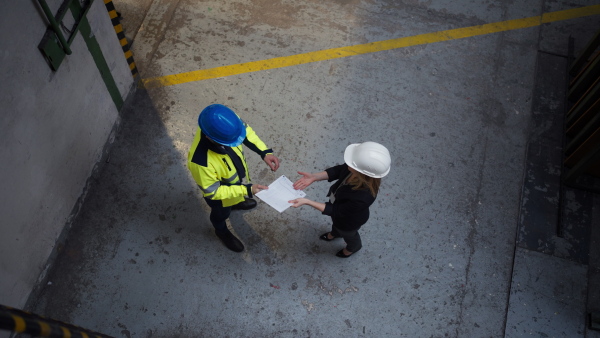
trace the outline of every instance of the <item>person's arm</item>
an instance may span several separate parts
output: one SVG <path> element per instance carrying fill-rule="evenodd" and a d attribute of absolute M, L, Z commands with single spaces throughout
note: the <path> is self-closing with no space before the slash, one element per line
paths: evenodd
<path fill-rule="evenodd" d="M 272 171 L 276 171 L 279 167 L 279 160 L 275 155 L 271 154 L 268 154 L 263 157 L 263 161 L 270 167 Z"/>
<path fill-rule="evenodd" d="M 251 196 L 252 190 L 250 185 L 222 185 L 218 176 L 214 168 L 210 166 L 206 167 L 195 163 L 190 163 L 189 167 L 191 174 L 203 193 L 203 197 L 209 198 L 213 200 L 220 200 L 247 195 Z"/>
<path fill-rule="evenodd" d="M 328 179 L 328 175 L 326 171 L 324 171 L 317 173 L 313 173 L 299 172 L 297 173 L 303 176 L 303 177 L 299 179 L 293 184 L 293 188 L 297 190 L 301 190 L 307 187 L 311 184 L 316 181 L 326 180 Z"/>
<path fill-rule="evenodd" d="M 272 171 L 276 171 L 279 167 L 279 159 L 273 154 L 273 150 L 269 148 L 265 144 L 248 124 L 244 123 L 246 130 L 246 137 L 243 142 L 243 144 L 256 153 L 260 155 L 264 162 L 270 167 Z"/>
<path fill-rule="evenodd" d="M 349 173 L 347 164 L 342 164 L 338 165 L 325 169 L 327 173 L 329 182 L 340 179 L 342 179 Z"/>
<path fill-rule="evenodd" d="M 203 196 L 213 200 L 221 200 L 248 195 L 247 196 L 251 197 L 258 192 L 269 188 L 267 186 L 256 184 L 232 185 L 221 185 L 221 181 L 214 167 L 210 166 L 210 165 L 206 167 L 192 162 L 188 162 L 188 167 L 195 181 L 201 189 Z"/>
<path fill-rule="evenodd" d="M 193 175 L 203 194 L 203 196 L 213 200 L 222 200 L 235 197 L 243 196 L 247 196 L 251 197 L 255 194 L 263 190 L 268 189 L 268 186 L 257 184 L 231 185 L 221 185 L 220 181 L 213 172 L 208 168 L 196 165 L 193 169 L 192 173 L 197 175 Z"/>
<path fill-rule="evenodd" d="M 287 202 L 292 203 L 291 207 L 297 208 L 303 205 L 308 205 L 322 212 L 325 210 L 325 203 L 316 202 L 305 198 L 301 198 L 293 200 Z"/>

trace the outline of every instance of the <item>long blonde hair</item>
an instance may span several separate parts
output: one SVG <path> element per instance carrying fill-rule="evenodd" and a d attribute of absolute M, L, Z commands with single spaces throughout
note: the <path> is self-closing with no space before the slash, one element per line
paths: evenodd
<path fill-rule="evenodd" d="M 376 178 L 370 177 L 358 172 L 356 172 L 348 179 L 348 183 L 353 186 L 352 190 L 364 189 L 368 189 L 374 198 L 376 197 L 380 188 L 381 178 Z"/>

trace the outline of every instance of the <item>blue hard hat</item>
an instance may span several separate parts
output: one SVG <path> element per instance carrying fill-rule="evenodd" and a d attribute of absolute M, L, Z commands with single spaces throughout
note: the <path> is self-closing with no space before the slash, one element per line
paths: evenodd
<path fill-rule="evenodd" d="M 220 104 L 212 104 L 203 109 L 198 118 L 198 123 L 200 128 L 204 134 L 214 141 L 224 146 L 235 147 L 241 145 L 246 136 L 246 129 L 242 120 L 229 108 Z"/>

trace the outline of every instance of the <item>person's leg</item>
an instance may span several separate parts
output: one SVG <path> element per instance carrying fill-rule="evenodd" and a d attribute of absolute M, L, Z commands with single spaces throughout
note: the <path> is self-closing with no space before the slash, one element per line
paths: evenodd
<path fill-rule="evenodd" d="M 205 200 L 210 207 L 211 207 L 210 220 L 212 224 L 215 229 L 215 234 L 219 237 L 226 247 L 235 252 L 240 252 L 244 250 L 244 247 L 240 240 L 233 235 L 227 227 L 226 222 L 231 212 L 231 207 L 223 207 L 221 201 L 215 201 L 205 198 Z"/>
<path fill-rule="evenodd" d="M 337 237 L 342 237 L 346 243 L 346 247 L 338 252 L 336 256 L 345 258 L 360 250 L 362 247 L 362 243 L 360 235 L 358 232 L 358 229 L 349 231 L 341 230 L 332 225 L 332 230 L 331 234 Z"/>
<path fill-rule="evenodd" d="M 332 230 L 319 236 L 319 239 L 326 241 L 331 241 L 337 238 L 341 237 L 333 225 L 332 226 Z"/>
<path fill-rule="evenodd" d="M 362 248 L 362 243 L 360 235 L 356 229 L 353 234 L 349 234 L 343 237 L 347 245 L 346 246 L 346 250 L 349 252 L 354 253 L 358 251 Z"/>
<path fill-rule="evenodd" d="M 230 231 L 227 228 L 226 221 L 229 217 L 231 212 L 231 207 L 223 207 L 221 201 L 215 201 L 205 198 L 206 203 L 211 207 L 210 220 L 217 234 L 224 234 Z"/>
<path fill-rule="evenodd" d="M 329 234 L 333 237 L 335 238 L 339 237 L 343 237 L 342 236 L 339 232 L 337 228 L 335 228 L 332 224 L 332 226 L 331 230 Z"/>

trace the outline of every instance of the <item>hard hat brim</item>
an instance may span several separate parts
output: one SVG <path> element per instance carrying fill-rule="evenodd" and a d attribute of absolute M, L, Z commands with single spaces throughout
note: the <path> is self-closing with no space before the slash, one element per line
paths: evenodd
<path fill-rule="evenodd" d="M 233 142 L 227 142 L 225 141 L 212 138 L 210 139 L 224 146 L 231 147 L 236 147 L 242 144 L 244 140 L 246 137 L 246 132 L 245 127 L 242 131 L 242 134 Z"/>

